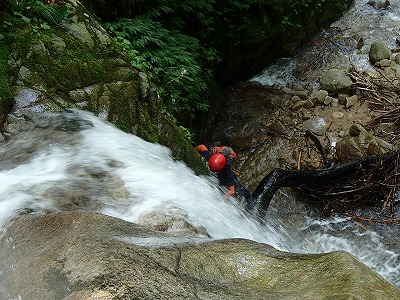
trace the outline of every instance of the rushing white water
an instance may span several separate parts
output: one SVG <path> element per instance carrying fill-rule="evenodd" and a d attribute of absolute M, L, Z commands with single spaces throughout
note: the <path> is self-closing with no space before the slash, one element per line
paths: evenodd
<path fill-rule="evenodd" d="M 212 239 L 235 238 L 244 238 L 269 244 L 281 250 L 302 253 L 317 253 L 341 250 L 350 252 L 395 285 L 399 286 L 400 271 L 399 254 L 386 249 L 374 232 L 361 232 L 344 219 L 335 219 L 323 222 L 302 215 L 302 227 L 292 226 L 293 222 L 290 218 L 279 220 L 270 215 L 263 224 L 246 215 L 236 200 L 224 201 L 216 182 L 212 177 L 199 177 L 183 163 L 172 159 L 169 149 L 159 145 L 149 143 L 133 135 L 124 133 L 113 126 L 90 114 L 74 110 L 61 116 L 50 116 L 46 124 L 56 124 L 60 119 L 70 124 L 75 124 L 72 131 L 63 125 L 47 125 L 37 128 L 0 148 L 1 161 L 0 166 L 0 226 L 4 232 L 7 221 L 22 211 L 34 213 L 66 210 L 70 208 L 69 204 L 63 203 L 67 197 L 82 201 L 79 205 L 81 209 L 96 211 L 132 222 L 136 222 L 145 214 L 152 212 L 161 212 L 166 215 L 181 217 L 194 226 L 200 226 L 206 229 Z"/>
<path fill-rule="evenodd" d="M 343 66 L 349 67 L 350 62 L 349 57 L 359 71 L 369 69 L 373 69 L 369 61 L 369 50 L 373 42 L 382 40 L 388 42 L 390 49 L 397 49 L 398 45 L 396 41 L 398 37 L 400 14 L 400 0 L 389 1 L 390 5 L 386 9 L 377 8 L 370 4 L 368 0 L 354 0 L 351 6 L 343 15 L 340 19 L 335 22 L 327 29 L 322 31 L 292 57 L 281 59 L 267 67 L 261 72 L 249 80 L 251 82 L 256 82 L 266 86 L 289 86 L 296 81 L 312 82 L 314 88 L 319 86 L 318 82 L 322 73 L 331 68 L 339 68 Z M 359 47 L 357 43 L 361 37 L 363 42 Z"/>

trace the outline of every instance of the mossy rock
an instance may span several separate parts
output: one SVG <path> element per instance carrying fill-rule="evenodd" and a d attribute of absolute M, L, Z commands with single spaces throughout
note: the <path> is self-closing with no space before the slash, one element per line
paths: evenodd
<path fill-rule="evenodd" d="M 114 124 L 123 131 L 135 134 L 150 142 L 159 143 L 171 148 L 175 158 L 184 160 L 186 164 L 198 171 L 201 167 L 189 141 L 182 133 L 175 121 L 169 120 L 162 110 L 162 103 L 147 76 L 132 66 L 130 60 L 116 45 L 97 20 L 77 1 L 68 1 L 68 8 L 70 17 L 57 25 L 52 24 L 49 29 L 39 31 L 24 23 L 10 27 L 5 35 L 5 41 L 0 50 L 0 64 L 5 65 L 0 76 L 4 77 L 2 89 L 0 116 L 3 125 L 12 108 L 12 85 L 40 92 L 44 97 L 19 112 L 28 116 L 35 107 L 41 107 L 45 111 L 58 111 L 64 108 L 76 108 L 88 110 Z M 9 54 L 8 48 L 11 49 L 11 65 L 7 65 Z"/>

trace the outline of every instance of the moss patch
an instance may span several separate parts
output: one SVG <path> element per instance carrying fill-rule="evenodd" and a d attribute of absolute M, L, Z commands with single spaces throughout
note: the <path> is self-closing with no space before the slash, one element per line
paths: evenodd
<path fill-rule="evenodd" d="M 202 160 L 200 155 L 194 151 L 193 146 L 188 140 L 186 136 L 182 130 L 176 125 L 174 121 L 170 120 L 167 116 L 162 116 L 160 122 L 160 136 L 159 134 L 160 143 L 170 148 L 172 152 L 172 156 L 177 159 L 184 161 L 196 174 L 202 174 L 204 175 L 209 174 L 209 170 L 207 169 L 205 164 Z"/>
<path fill-rule="evenodd" d="M 47 75 L 45 79 L 49 86 L 64 93 L 85 86 L 101 82 L 107 82 L 107 73 L 104 67 L 104 59 L 122 56 L 110 46 L 106 48 L 96 47 L 92 48 L 70 36 L 67 32 L 63 32 L 61 28 L 48 30 L 38 35 L 28 30 L 20 30 L 10 35 L 10 39 L 21 54 L 25 58 L 24 65 L 32 71 Z M 54 36 L 61 38 L 65 44 L 65 49 L 62 49 L 63 53 L 57 53 L 54 47 Z"/>
<path fill-rule="evenodd" d="M 0 128 L 2 128 L 4 123 L 5 123 L 7 114 L 10 112 L 15 102 L 13 95 L 13 92 L 11 84 L 9 80 L 10 76 L 9 71 L 8 61 L 9 57 L 9 51 L 8 47 L 4 42 L 0 41 Z"/>

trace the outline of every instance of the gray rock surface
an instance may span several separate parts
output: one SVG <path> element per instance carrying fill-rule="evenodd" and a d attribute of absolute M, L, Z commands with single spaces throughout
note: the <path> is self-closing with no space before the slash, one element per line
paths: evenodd
<path fill-rule="evenodd" d="M 329 91 L 336 92 L 350 88 L 352 84 L 352 80 L 351 79 L 343 70 L 337 69 L 330 69 L 322 75 L 320 79 L 320 83 L 322 87 Z"/>
<path fill-rule="evenodd" d="M 0 281 L 0 298 L 5 299 L 102 299 L 266 299 L 304 300 L 333 299 L 391 300 L 400 298 L 400 291 L 388 283 L 351 255 L 342 251 L 315 255 L 300 255 L 281 252 L 268 245 L 240 239 L 234 239 L 214 241 L 206 238 L 184 238 L 155 232 L 138 225 L 96 213 L 75 211 L 36 216 L 30 215 L 20 217 L 14 221 L 0 241 L 1 268 Z"/>

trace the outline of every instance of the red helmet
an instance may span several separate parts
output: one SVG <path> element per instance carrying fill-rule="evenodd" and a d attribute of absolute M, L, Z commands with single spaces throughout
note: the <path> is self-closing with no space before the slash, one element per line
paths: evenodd
<path fill-rule="evenodd" d="M 222 170 L 225 167 L 226 163 L 226 159 L 224 155 L 222 154 L 213 154 L 210 158 L 208 162 L 210 167 L 211 171 L 217 172 Z"/>

